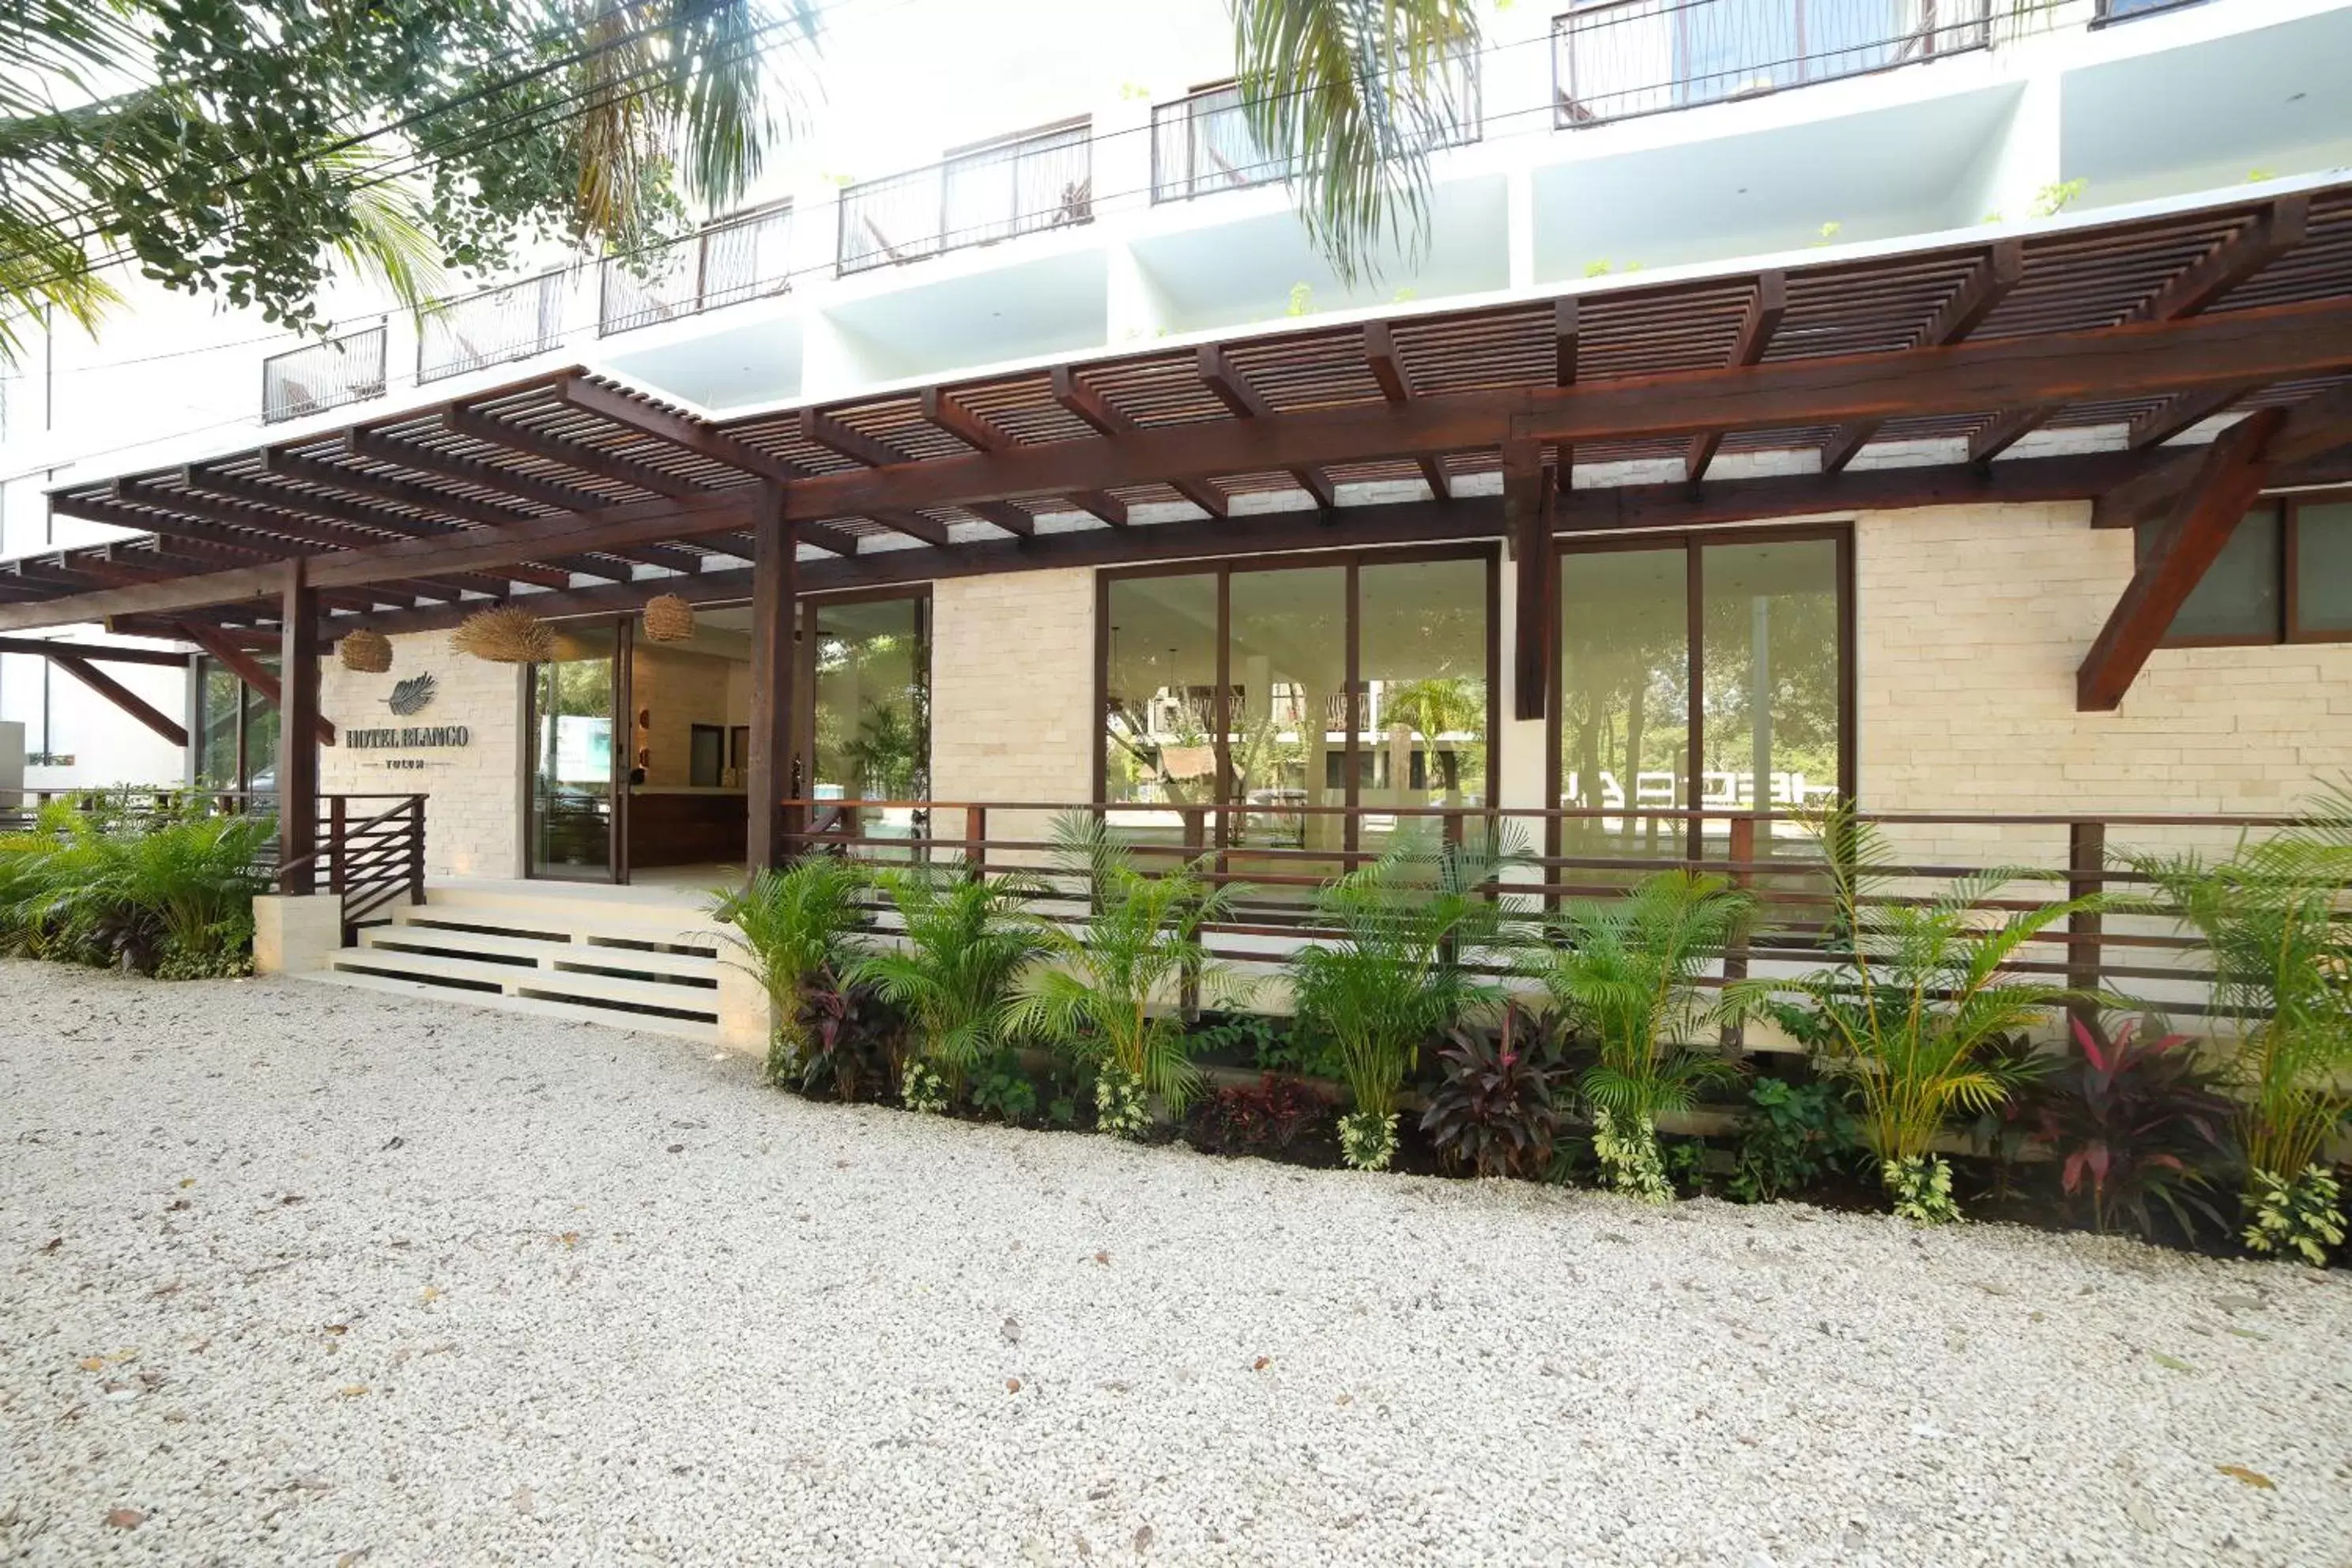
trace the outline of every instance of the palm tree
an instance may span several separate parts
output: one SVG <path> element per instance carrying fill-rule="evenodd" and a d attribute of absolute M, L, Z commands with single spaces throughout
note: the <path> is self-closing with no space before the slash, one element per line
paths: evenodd
<path fill-rule="evenodd" d="M 1513 937 L 1499 900 L 1489 891 L 1506 864 L 1519 858 L 1516 847 L 1492 836 L 1466 844 L 1433 845 L 1421 834 L 1401 833 L 1378 859 L 1326 885 L 1315 902 L 1315 923 L 1335 933 L 1300 948 L 1288 963 L 1298 1016 L 1337 1043 L 1355 1109 L 1341 1120 L 1342 1153 L 1359 1169 L 1385 1169 L 1395 1147 L 1396 1099 L 1423 1046 L 1469 1016 L 1500 1007 L 1504 988 L 1467 968 L 1467 960 L 1510 946 Z"/>
<path fill-rule="evenodd" d="M 958 1091 L 970 1070 L 992 1058 L 1010 1042 L 1003 1015 L 1015 981 L 1048 947 L 1036 923 L 1025 918 L 1029 902 L 1042 889 L 1031 880 L 1011 877 L 973 879 L 926 866 L 882 872 L 877 878 L 903 921 L 899 943 L 865 955 L 850 966 L 845 980 L 872 985 L 883 999 L 912 1018 L 925 1070 L 939 1074 L 950 1094 Z"/>
<path fill-rule="evenodd" d="M 1853 1085 L 1863 1141 L 1876 1154 L 1895 1213 L 1926 1223 L 1958 1218 L 1948 1164 L 1929 1150 L 1955 1112 L 1979 1113 L 2003 1101 L 2011 1086 L 1989 1058 L 1996 1042 L 2042 1024 L 2069 1001 L 2112 1002 L 2013 969 L 2025 944 L 2077 912 L 2103 908 L 2107 900 L 2096 894 L 2004 914 L 1993 902 L 2004 887 L 2035 874 L 2020 868 L 1992 868 L 1953 881 L 1933 900 L 1890 898 L 1892 879 L 1873 868 L 1895 862 L 1881 835 L 1842 802 L 1809 813 L 1808 826 L 1824 850 L 1823 870 L 1831 896 L 1829 946 L 1837 962 L 1804 976 L 1752 978 L 1725 987 L 1727 1016 L 1769 1018 L 1813 1046 L 1819 1066 Z"/>
<path fill-rule="evenodd" d="M 1584 1074 L 1581 1089 L 1596 1129 L 1595 1148 L 1617 1189 L 1663 1203 L 1672 1197 L 1656 1143 L 1655 1121 L 1661 1114 L 1687 1110 L 1703 1086 L 1737 1076 L 1727 1059 L 1676 1045 L 1702 1018 L 1699 979 L 1749 914 L 1753 901 L 1722 878 L 1675 870 L 1654 874 L 1614 901 L 1579 901 L 1568 907 L 1555 923 L 1554 941 L 1533 954 L 1527 971 L 1543 984 L 1555 1008 L 1598 1042 L 1598 1061 Z"/>
<path fill-rule="evenodd" d="M 1104 1130 L 1134 1134 L 1147 1120 L 1146 1095 L 1158 1096 L 1171 1112 L 1180 1112 L 1200 1086 L 1182 1016 L 1171 1004 L 1185 980 L 1196 982 L 1207 1005 L 1227 1006 L 1239 1000 L 1244 988 L 1227 967 L 1208 958 L 1202 930 L 1227 911 L 1238 889 L 1209 886 L 1202 859 L 1158 874 L 1145 874 L 1097 816 L 1072 811 L 1055 822 L 1056 858 L 1065 871 L 1084 874 L 1095 904 L 1082 929 L 1040 916 L 1037 925 L 1048 959 L 1022 976 L 1004 1022 L 1013 1034 L 1043 1036 L 1073 1055 L 1094 1060 L 1099 1070 L 1097 1096 Z"/>
<path fill-rule="evenodd" d="M 714 889 L 709 896 L 709 911 L 725 928 L 720 936 L 742 956 L 730 961 L 760 980 L 773 1005 L 777 1021 L 767 1064 L 771 1080 L 780 1081 L 793 1069 L 802 1039 L 800 1011 L 813 988 L 837 979 L 856 955 L 852 941 L 864 915 L 857 898 L 868 882 L 861 867 L 843 858 L 809 854 L 782 868 L 761 868 L 744 887 Z"/>
<path fill-rule="evenodd" d="M 1478 45 L 1479 32 L 1474 0 L 1234 0 L 1237 64 L 1244 121 L 1271 161 L 1289 169 L 1298 211 L 1311 240 L 1342 282 L 1350 285 L 1377 272 L 1381 251 L 1392 242 L 1414 258 L 1425 246 L 1428 219 L 1428 153 L 1452 138 L 1458 107 L 1447 99 L 1447 67 Z"/>

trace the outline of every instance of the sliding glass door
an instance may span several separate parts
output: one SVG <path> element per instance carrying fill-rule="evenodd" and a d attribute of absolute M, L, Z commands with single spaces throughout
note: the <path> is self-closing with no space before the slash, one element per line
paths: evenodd
<path fill-rule="evenodd" d="M 603 881 L 622 879 L 617 861 L 618 810 L 628 758 L 616 752 L 620 628 L 614 624 L 572 623 L 558 627 L 559 658 L 530 667 L 527 816 L 527 874 L 535 878 Z"/>

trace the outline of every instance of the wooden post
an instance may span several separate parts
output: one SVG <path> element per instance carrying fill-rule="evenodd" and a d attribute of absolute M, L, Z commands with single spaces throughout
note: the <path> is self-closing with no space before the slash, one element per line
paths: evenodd
<path fill-rule="evenodd" d="M 1204 809 L 1196 805 L 1182 808 L 1183 841 L 1188 865 L 1197 864 L 1205 850 L 1207 836 Z M 1186 1021 L 1197 1020 L 1201 1004 L 1201 972 L 1198 963 L 1189 962 L 1184 965 L 1180 992 L 1180 1008 Z M 1223 869 L 1223 856 L 1220 852 L 1215 864 L 1219 873 Z"/>
<path fill-rule="evenodd" d="M 306 895 L 316 889 L 314 857 L 318 847 L 319 788 L 318 739 L 320 686 L 318 595 L 309 581 L 307 558 L 296 555 L 282 567 L 280 668 L 281 699 L 277 774 L 278 799 L 279 865 L 294 868 L 281 874 L 281 892 Z"/>
<path fill-rule="evenodd" d="M 797 575 L 793 529 L 784 519 L 784 487 L 771 481 L 762 485 L 753 526 L 755 543 L 752 591 L 751 705 L 747 764 L 747 868 L 752 874 L 778 864 L 787 852 L 794 826 L 782 805 L 793 773 Z"/>
<path fill-rule="evenodd" d="M 1742 816 L 1729 818 L 1728 858 L 1732 864 L 1727 875 L 1734 887 L 1745 889 L 1754 887 L 1754 875 L 1748 868 L 1754 862 L 1759 816 Z M 1725 949 L 1723 963 L 1724 978 L 1728 982 L 1746 978 L 1748 972 L 1749 929 L 1744 922 L 1732 932 Z M 1720 1033 L 1720 1044 L 1727 1053 L 1744 1049 L 1744 1026 L 1737 1022 L 1725 1023 Z"/>
<path fill-rule="evenodd" d="M 987 807 L 978 805 L 968 805 L 965 809 L 965 823 L 963 836 L 965 840 L 964 861 L 968 879 L 974 881 L 983 879 L 986 874 L 985 841 L 987 833 Z"/>
<path fill-rule="evenodd" d="M 2067 984 L 2077 992 L 2095 991 L 2100 984 L 2103 966 L 2103 915 L 2095 910 L 2076 910 L 2068 920 Z M 2085 897 L 2102 890 L 2106 854 L 2105 823 L 2097 820 L 2077 820 L 2069 825 L 2069 900 Z M 2070 1005 L 2071 1015 L 2097 1038 L 2099 1031 L 2099 1009 L 2095 1003 L 2079 1000 Z"/>
<path fill-rule="evenodd" d="M 349 891 L 348 797 L 341 793 L 328 797 L 330 824 L 326 849 L 329 891 L 338 897 Z"/>
<path fill-rule="evenodd" d="M 408 803 L 409 828 L 407 856 L 408 862 L 409 900 L 413 906 L 422 906 L 426 902 L 425 860 L 425 805 L 426 796 L 414 794 Z"/>
<path fill-rule="evenodd" d="M 1514 596 L 1516 621 L 1513 653 L 1514 717 L 1523 721 L 1544 719 L 1547 711 L 1550 642 L 1549 624 L 1554 599 L 1549 582 L 1553 556 L 1550 535 L 1552 487 L 1541 463 L 1541 447 L 1532 442 L 1513 440 L 1503 444 L 1505 525 L 1514 560 Z"/>

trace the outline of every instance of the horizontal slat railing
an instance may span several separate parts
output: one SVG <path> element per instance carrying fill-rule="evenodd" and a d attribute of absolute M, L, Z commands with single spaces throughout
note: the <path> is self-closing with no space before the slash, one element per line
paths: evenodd
<path fill-rule="evenodd" d="M 1458 841 L 1500 837 L 1521 847 L 1487 890 L 1530 928 L 1570 900 L 1616 897 L 1643 874 L 1679 867 L 1722 877 L 1751 890 L 1760 909 L 1741 946 L 1704 979 L 1710 987 L 1744 974 L 1796 973 L 1822 965 L 1832 900 L 1822 848 L 1793 815 L 1686 808 L 1496 808 L 1472 805 L 1360 806 L 1045 802 L 789 801 L 787 847 L 846 856 L 879 868 L 929 865 L 971 875 L 1019 871 L 1037 876 L 1050 890 L 1043 909 L 1056 918 L 1081 921 L 1093 893 L 1085 874 L 1056 863 L 1051 823 L 1063 813 L 1080 812 L 1108 823 L 1146 870 L 1200 858 L 1206 882 L 1241 891 L 1231 916 L 1208 926 L 1211 950 L 1223 958 L 1263 964 L 1331 933 L 1314 920 L 1313 895 L 1335 875 L 1374 860 L 1400 831 Z M 2101 889 L 2127 895 L 2147 882 L 2127 862 L 2130 852 L 2227 854 L 2244 835 L 2261 835 L 2298 820 L 2279 815 L 1862 813 L 1886 846 L 1873 903 L 1924 907 L 1954 879 L 2009 872 L 1981 902 L 1988 911 L 2017 912 Z M 2078 916 L 2033 938 L 2011 972 L 2119 994 L 2171 1012 L 2203 1013 L 2211 977 L 2193 942 L 2160 912 L 2118 909 Z M 1471 966 L 1502 973 L 1489 954 Z"/>

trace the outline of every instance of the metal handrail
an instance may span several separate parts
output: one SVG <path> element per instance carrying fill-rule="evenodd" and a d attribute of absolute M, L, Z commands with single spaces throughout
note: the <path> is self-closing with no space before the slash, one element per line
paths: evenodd
<path fill-rule="evenodd" d="M 1026 134 L 957 154 L 928 166 L 845 187 L 837 204 L 836 273 L 845 275 L 1044 230 L 1088 223 L 1093 219 L 1093 138 L 1088 122 L 1081 121 Z"/>
<path fill-rule="evenodd" d="M 388 323 L 380 321 L 377 325 L 272 355 L 263 361 L 262 422 L 278 423 L 384 395 L 386 388 Z"/>
<path fill-rule="evenodd" d="M 607 258 L 600 268 L 598 335 L 610 335 L 754 299 L 787 292 L 791 288 L 788 255 L 793 205 L 785 202 L 719 219 L 685 237 L 631 257 Z"/>

